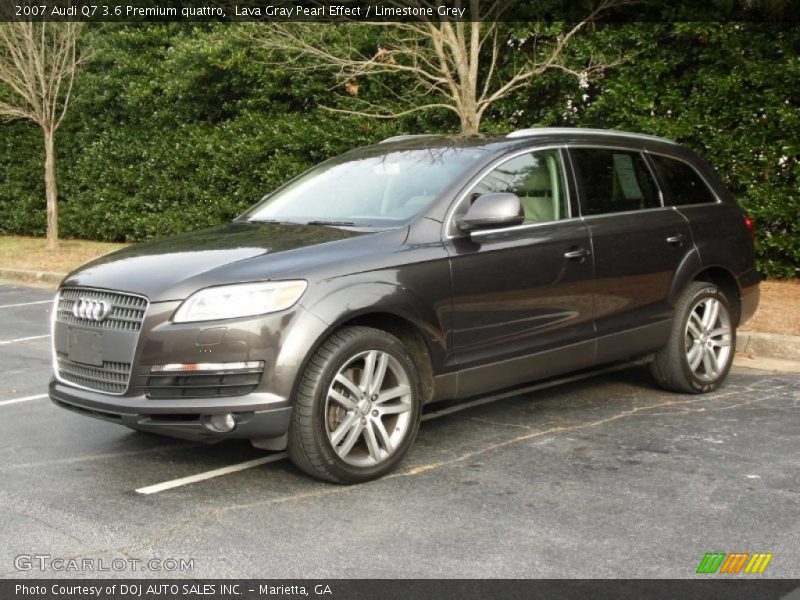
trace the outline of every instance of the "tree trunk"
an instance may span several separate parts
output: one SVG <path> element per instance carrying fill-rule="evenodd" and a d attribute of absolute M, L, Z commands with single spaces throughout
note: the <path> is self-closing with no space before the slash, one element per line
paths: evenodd
<path fill-rule="evenodd" d="M 46 248 L 49 250 L 57 250 L 59 245 L 58 229 L 57 191 L 55 145 L 54 145 L 55 131 L 47 128 L 43 128 L 44 133 L 45 155 L 45 176 L 46 198 L 47 230 L 47 239 Z"/>
<path fill-rule="evenodd" d="M 481 117 L 478 110 L 477 95 L 477 81 L 467 75 L 465 81 L 460 84 L 460 108 L 459 112 L 461 123 L 461 134 L 470 135 L 478 134 Z"/>
<path fill-rule="evenodd" d="M 462 110 L 460 115 L 461 123 L 461 133 L 465 135 L 470 135 L 479 134 L 480 118 L 476 111 Z"/>

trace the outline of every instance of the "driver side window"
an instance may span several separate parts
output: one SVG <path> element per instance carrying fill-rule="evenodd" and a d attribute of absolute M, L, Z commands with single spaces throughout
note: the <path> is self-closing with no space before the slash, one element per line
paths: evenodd
<path fill-rule="evenodd" d="M 553 221 L 570 217 L 569 213 L 560 151 L 555 149 L 526 153 L 513 158 L 501 164 L 486 175 L 471 191 L 465 209 L 479 196 L 487 193 L 508 192 L 516 194 L 520 199 L 525 215 L 525 224 Z"/>

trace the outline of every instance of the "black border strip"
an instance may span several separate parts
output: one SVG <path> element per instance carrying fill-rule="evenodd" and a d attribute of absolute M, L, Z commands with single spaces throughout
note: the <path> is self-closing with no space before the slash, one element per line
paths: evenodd
<path fill-rule="evenodd" d="M 797 22 L 800 18 L 800 0 L 632 0 L 496 0 L 478 0 L 478 11 L 471 11 L 472 3 L 466 0 L 146 0 L 1 0 L 0 5 L 0 21 L 157 22 L 344 22 L 395 22 L 421 20 L 480 21 L 484 20 L 514 22 L 551 21 L 577 22 L 585 18 L 604 2 L 611 4 L 593 20 L 600 22 L 748 22 Z M 494 6 L 500 13 L 489 10 Z"/>
<path fill-rule="evenodd" d="M 184 579 L 82 579 L 0 580 L 0 596 L 5 600 L 29 598 L 39 600 L 124 600 L 138 598 L 149 600 L 254 600 L 293 598 L 407 600 L 411 598 L 434 598 L 438 600 L 505 599 L 540 599 L 645 600 L 662 598 L 688 600 L 750 600 L 757 597 L 761 600 L 795 599 L 800 597 L 800 580 L 785 579 L 723 578 L 715 576 L 698 576 L 694 580 L 537 580 L 517 579 L 467 580 L 461 579 L 439 580 L 334 579 L 330 580 Z"/>

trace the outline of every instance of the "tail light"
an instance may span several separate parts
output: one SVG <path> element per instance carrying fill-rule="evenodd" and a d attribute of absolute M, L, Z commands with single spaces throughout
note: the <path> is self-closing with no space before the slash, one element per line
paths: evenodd
<path fill-rule="evenodd" d="M 755 236 L 754 223 L 750 216 L 744 213 L 744 223 L 753 242 L 755 242 Z"/>

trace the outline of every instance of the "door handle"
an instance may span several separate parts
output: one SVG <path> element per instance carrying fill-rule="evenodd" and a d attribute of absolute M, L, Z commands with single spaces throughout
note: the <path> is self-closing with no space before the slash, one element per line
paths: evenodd
<path fill-rule="evenodd" d="M 667 242 L 674 245 L 683 245 L 685 237 L 681 234 L 671 236 L 667 238 L 666 239 Z"/>
<path fill-rule="evenodd" d="M 590 255 L 589 251 L 581 247 L 569 251 L 564 254 L 564 257 L 570 260 L 581 260 Z"/>

